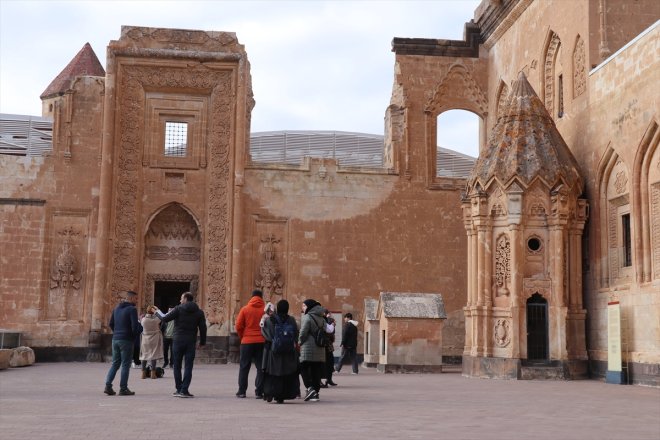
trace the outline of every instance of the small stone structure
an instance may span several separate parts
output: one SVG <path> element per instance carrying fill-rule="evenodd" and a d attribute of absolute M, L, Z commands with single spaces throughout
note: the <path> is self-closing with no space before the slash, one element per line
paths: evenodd
<path fill-rule="evenodd" d="M 438 293 L 405 293 L 381 292 L 377 311 L 378 323 L 380 332 L 379 341 L 379 351 L 378 372 L 442 372 L 442 332 L 443 322 L 447 317 L 442 296 Z"/>
<path fill-rule="evenodd" d="M 380 329 L 377 312 L 378 310 L 378 300 L 371 298 L 365 298 L 364 303 L 364 360 L 363 362 L 365 367 L 376 367 L 379 362 L 379 345 Z"/>

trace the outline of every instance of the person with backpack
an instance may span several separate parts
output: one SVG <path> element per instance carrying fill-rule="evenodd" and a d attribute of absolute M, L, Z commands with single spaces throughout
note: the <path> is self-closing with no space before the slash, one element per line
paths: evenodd
<path fill-rule="evenodd" d="M 297 351 L 298 331 L 297 323 L 293 317 L 288 315 L 289 303 L 285 300 L 280 300 L 276 306 L 276 312 L 265 320 L 261 331 L 265 340 L 262 366 L 264 373 L 264 399 L 268 402 L 274 400 L 278 403 L 296 398 L 299 390 L 298 371 L 298 355 Z"/>
<path fill-rule="evenodd" d="M 308 299 L 303 302 L 302 311 L 304 313 L 301 320 L 301 327 L 299 335 L 301 371 L 301 374 L 306 390 L 304 401 L 319 401 L 319 392 L 321 384 L 321 380 L 325 366 L 327 338 L 325 328 L 325 320 L 322 306 L 316 301 L 312 299 Z"/>

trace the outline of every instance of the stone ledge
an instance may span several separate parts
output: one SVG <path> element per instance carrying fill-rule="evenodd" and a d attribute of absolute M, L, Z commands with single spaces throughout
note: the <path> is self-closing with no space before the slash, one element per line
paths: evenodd
<path fill-rule="evenodd" d="M 377 371 L 381 373 L 442 373 L 443 365 L 413 365 L 391 364 L 377 364 Z"/>

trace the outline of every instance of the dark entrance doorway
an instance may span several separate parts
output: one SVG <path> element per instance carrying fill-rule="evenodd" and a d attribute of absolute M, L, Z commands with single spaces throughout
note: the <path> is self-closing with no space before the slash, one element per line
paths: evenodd
<path fill-rule="evenodd" d="M 173 307 L 179 304 L 181 296 L 181 294 L 190 290 L 190 282 L 168 281 L 155 281 L 154 286 L 154 302 L 157 307 L 164 312 L 168 311 L 169 307 Z"/>
<path fill-rule="evenodd" d="M 526 310 L 527 314 L 527 358 L 530 360 L 543 361 L 548 361 L 548 325 L 547 302 L 540 294 L 536 293 L 527 300 Z"/>

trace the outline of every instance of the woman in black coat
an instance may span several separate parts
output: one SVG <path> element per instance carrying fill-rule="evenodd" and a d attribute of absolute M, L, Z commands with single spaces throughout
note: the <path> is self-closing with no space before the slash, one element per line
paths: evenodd
<path fill-rule="evenodd" d="M 276 313 L 266 319 L 262 328 L 262 334 L 266 341 L 264 347 L 263 359 L 264 381 L 264 399 L 269 402 L 273 400 L 281 404 L 284 400 L 295 399 L 299 393 L 298 364 L 298 353 L 295 346 L 299 331 L 295 319 L 288 315 L 289 303 L 285 300 L 280 300 L 276 306 Z M 277 347 L 275 339 L 291 341 L 291 347 Z M 290 330 L 294 333 L 286 336 L 282 335 L 282 329 Z"/>

